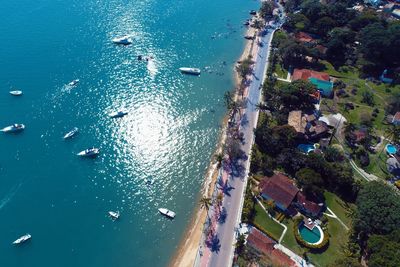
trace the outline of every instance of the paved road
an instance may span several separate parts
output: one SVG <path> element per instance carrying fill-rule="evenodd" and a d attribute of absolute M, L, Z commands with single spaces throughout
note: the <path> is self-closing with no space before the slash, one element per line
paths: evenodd
<path fill-rule="evenodd" d="M 216 233 L 220 241 L 221 246 L 219 252 L 213 252 L 207 266 L 214 267 L 230 266 L 234 249 L 235 238 L 235 234 L 241 214 L 241 204 L 243 195 L 247 180 L 247 176 L 249 169 L 249 160 L 243 163 L 246 167 L 243 177 L 230 177 L 229 183 L 234 189 L 230 192 L 230 196 L 226 195 L 224 198 L 223 206 L 227 212 L 227 218 L 225 223 L 218 225 Z M 265 71 L 268 66 L 268 62 L 267 57 L 269 53 L 269 46 L 273 31 L 269 30 L 267 34 L 259 39 L 264 45 L 258 49 L 256 61 L 254 65 L 252 81 L 249 88 L 247 98 L 247 105 L 244 112 L 241 127 L 241 132 L 244 134 L 245 144 L 241 146 L 248 156 L 250 154 L 254 136 L 254 129 L 256 125 L 258 114 L 256 107 L 260 100 L 261 92 L 260 88 L 264 77 Z"/>

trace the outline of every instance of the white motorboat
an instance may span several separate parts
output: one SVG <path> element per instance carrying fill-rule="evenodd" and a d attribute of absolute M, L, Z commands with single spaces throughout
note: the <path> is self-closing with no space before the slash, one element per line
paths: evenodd
<path fill-rule="evenodd" d="M 29 240 L 30 238 L 31 240 L 31 235 L 29 234 L 25 234 L 27 235 L 24 235 L 19 238 L 12 243 L 17 245 L 20 244 L 21 244 Z"/>
<path fill-rule="evenodd" d="M 124 116 L 128 114 L 128 112 L 126 111 L 118 111 L 116 112 L 111 113 L 108 115 L 112 118 L 119 118 Z"/>
<path fill-rule="evenodd" d="M 113 211 L 109 211 L 108 213 L 110 217 L 114 220 L 118 219 L 120 215 L 119 211 L 115 212 Z"/>
<path fill-rule="evenodd" d="M 0 130 L 1 131 L 6 133 L 10 132 L 8 133 L 13 133 L 23 131 L 25 129 L 25 125 L 23 124 L 15 124 L 8 126 Z"/>
<path fill-rule="evenodd" d="M 15 91 L 10 91 L 9 93 L 14 96 L 20 96 L 24 93 L 22 91 L 18 90 L 13 90 Z"/>
<path fill-rule="evenodd" d="M 68 86 L 73 87 L 77 86 L 80 80 L 78 79 L 76 79 L 67 84 Z"/>
<path fill-rule="evenodd" d="M 73 128 L 73 129 L 66 134 L 65 134 L 63 138 L 66 139 L 68 139 L 74 136 L 78 133 L 79 129 L 76 127 Z"/>
<path fill-rule="evenodd" d="M 172 219 L 176 216 L 175 212 L 172 211 L 168 209 L 164 208 L 159 208 L 158 211 L 163 215 L 167 217 Z"/>
<path fill-rule="evenodd" d="M 197 68 L 182 67 L 178 69 L 182 72 L 182 73 L 194 75 L 200 75 L 201 71 L 201 70 Z"/>
<path fill-rule="evenodd" d="M 96 148 L 92 147 L 94 148 L 89 148 L 78 153 L 77 155 L 83 157 L 95 157 L 99 155 L 100 151 L 98 148 Z"/>
<path fill-rule="evenodd" d="M 120 37 L 117 37 L 113 39 L 112 38 L 112 42 L 115 44 L 124 45 L 129 45 L 133 43 L 133 42 L 132 38 L 128 35 Z"/>

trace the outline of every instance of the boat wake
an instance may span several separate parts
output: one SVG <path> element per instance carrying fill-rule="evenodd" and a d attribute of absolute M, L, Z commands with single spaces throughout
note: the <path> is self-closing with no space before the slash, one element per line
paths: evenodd
<path fill-rule="evenodd" d="M 147 62 L 147 69 L 151 77 L 154 78 L 154 77 L 158 72 L 157 66 L 156 65 L 153 59 L 149 59 Z"/>
<path fill-rule="evenodd" d="M 4 198 L 0 200 L 0 210 L 8 204 L 15 195 L 17 191 L 18 191 L 22 184 L 22 183 L 19 184 L 13 187 L 10 191 Z"/>

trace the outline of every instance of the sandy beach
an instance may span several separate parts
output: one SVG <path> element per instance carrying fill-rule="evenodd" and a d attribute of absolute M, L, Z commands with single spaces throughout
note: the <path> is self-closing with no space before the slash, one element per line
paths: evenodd
<path fill-rule="evenodd" d="M 171 267 L 193 267 L 197 254 L 202 234 L 204 223 L 206 219 L 206 211 L 197 207 L 189 225 L 185 232 L 184 238 L 182 239 L 178 248 L 170 264 Z M 205 176 L 205 180 L 202 191 L 198 198 L 199 200 L 202 195 L 211 198 L 218 175 L 218 171 L 212 158 L 211 158 L 208 170 Z M 223 144 L 225 143 L 226 131 L 229 117 L 227 113 L 223 120 L 223 126 L 215 153 L 218 153 L 222 151 Z M 254 54 L 253 47 L 256 40 L 247 40 L 244 49 L 239 59 L 241 61 L 247 58 L 250 54 Z M 233 68 L 236 89 L 240 87 L 240 78 L 237 72 Z M 256 34 L 256 30 L 249 26 L 245 34 L 248 36 L 253 36 Z M 235 101 L 239 96 L 238 91 L 235 90 Z"/>

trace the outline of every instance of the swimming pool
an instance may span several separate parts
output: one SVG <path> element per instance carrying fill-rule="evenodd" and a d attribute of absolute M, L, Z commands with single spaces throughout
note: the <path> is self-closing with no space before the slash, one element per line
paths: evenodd
<path fill-rule="evenodd" d="M 302 238 L 307 242 L 311 244 L 318 244 L 322 242 L 323 238 L 323 233 L 322 229 L 318 226 L 316 226 L 311 230 L 304 226 L 303 222 L 299 227 L 299 232 Z"/>
<path fill-rule="evenodd" d="M 395 146 L 391 144 L 387 144 L 386 147 L 386 149 L 387 153 L 392 154 L 396 154 L 397 150 L 396 146 Z"/>
<path fill-rule="evenodd" d="M 299 144 L 297 147 L 298 149 L 304 153 L 308 154 L 310 152 L 314 150 L 315 150 L 315 145 L 313 144 Z"/>

